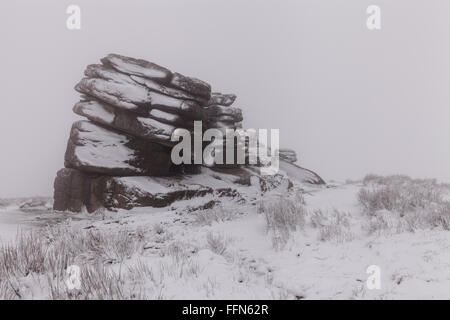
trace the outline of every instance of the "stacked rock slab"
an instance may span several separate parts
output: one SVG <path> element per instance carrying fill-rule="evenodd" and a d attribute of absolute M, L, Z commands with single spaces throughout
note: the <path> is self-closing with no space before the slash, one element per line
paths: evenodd
<path fill-rule="evenodd" d="M 295 151 L 291 149 L 285 148 L 280 148 L 279 151 L 279 157 L 280 159 L 288 162 L 293 163 L 297 162 L 297 155 Z"/>
<path fill-rule="evenodd" d="M 222 150 L 219 154 L 219 158 L 223 158 L 223 164 L 217 163 L 214 166 L 224 168 L 233 168 L 238 166 L 238 149 L 243 148 L 245 152 L 245 142 L 233 137 L 234 138 L 227 138 L 227 129 L 235 130 L 238 129 L 242 129 L 242 122 L 243 120 L 242 109 L 232 106 L 236 99 L 236 95 L 232 94 L 224 94 L 215 92 L 211 94 L 211 97 L 205 109 L 206 119 L 207 119 L 206 126 L 209 129 L 217 129 L 222 133 L 224 137 L 222 141 L 215 141 L 215 145 L 218 146 L 218 150 Z M 230 151 L 234 154 L 232 164 L 226 162 L 227 155 Z"/>
<path fill-rule="evenodd" d="M 180 167 L 174 166 L 170 157 L 171 147 L 178 142 L 171 141 L 172 134 L 177 128 L 192 129 L 194 120 L 204 120 L 206 108 L 211 98 L 211 87 L 206 82 L 174 72 L 148 61 L 111 54 L 100 60 L 101 64 L 89 65 L 84 72 L 85 76 L 74 88 L 82 94 L 80 101 L 74 105 L 73 112 L 88 119 L 73 124 L 65 156 L 65 168 L 58 172 L 55 182 L 54 210 L 80 211 L 82 207 L 87 207 L 90 212 L 103 204 L 96 203 L 95 199 L 106 199 L 105 192 L 113 193 L 119 184 L 112 183 L 116 179 L 137 176 L 170 176 L 180 171 Z"/>
<path fill-rule="evenodd" d="M 235 188 L 230 188 L 231 185 L 250 186 L 251 172 L 246 169 L 237 169 L 240 171 L 228 174 L 212 171 L 206 168 L 201 168 L 200 174 L 178 176 L 162 177 L 140 176 L 117 176 L 95 175 L 88 174 L 74 169 L 66 168 L 58 171 L 55 183 L 55 197 L 59 202 L 56 209 L 63 207 L 68 211 L 79 212 L 85 208 L 89 213 L 101 208 L 114 209 L 131 209 L 135 207 L 165 207 L 176 201 L 209 195 L 233 197 L 240 197 Z"/>
<path fill-rule="evenodd" d="M 58 172 L 54 184 L 54 209 L 60 211 L 71 211 L 78 212 L 86 208 L 90 213 L 100 208 L 115 209 L 119 208 L 128 209 L 145 206 L 164 207 L 178 200 L 211 194 L 239 199 L 241 188 L 253 187 L 254 178 L 260 179 L 261 190 L 269 190 L 268 185 L 276 186 L 287 179 L 278 175 L 265 184 L 261 177 L 259 159 L 256 165 L 237 166 L 238 147 L 248 151 L 244 143 L 238 139 L 227 142 L 226 129 L 240 129 L 243 118 L 241 109 L 232 106 L 236 99 L 234 94 L 211 93 L 210 85 L 200 80 L 182 75 L 148 61 L 110 54 L 98 64 L 89 65 L 85 71 L 85 76 L 74 88 L 81 93 L 81 99 L 73 108 L 73 112 L 87 119 L 73 123 L 65 155 L 65 168 Z M 233 164 L 214 164 L 212 169 L 196 165 L 174 166 L 170 157 L 172 146 L 178 142 L 171 141 L 172 133 L 178 128 L 193 130 L 195 120 L 203 120 L 203 130 L 216 128 L 224 135 L 217 143 L 221 144 L 224 161 L 231 145 L 234 155 Z M 280 152 L 280 168 L 296 181 L 323 185 L 323 180 L 316 174 L 293 163 L 297 160 L 295 152 L 283 148 Z"/>

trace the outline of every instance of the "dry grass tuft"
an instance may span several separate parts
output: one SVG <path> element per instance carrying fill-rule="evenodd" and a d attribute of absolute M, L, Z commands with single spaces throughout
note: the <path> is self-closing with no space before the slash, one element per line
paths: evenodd
<path fill-rule="evenodd" d="M 300 194 L 296 194 L 295 197 L 278 197 L 274 200 L 262 201 L 259 206 L 259 211 L 265 215 L 267 232 L 272 234 L 272 239 L 273 247 L 278 250 L 282 249 L 290 239 L 292 232 L 294 232 L 298 229 L 304 228 L 307 212 L 304 205 L 304 199 Z"/>
<path fill-rule="evenodd" d="M 413 179 L 409 177 L 401 175 L 387 176 L 383 177 L 374 175 L 369 175 L 364 178 L 363 182 L 365 186 L 358 192 L 358 200 L 363 212 L 370 217 L 370 221 L 367 227 L 368 231 L 372 233 L 384 230 L 388 230 L 396 232 L 413 231 L 420 228 L 441 227 L 446 230 L 450 230 L 450 202 L 443 197 L 450 191 L 449 185 L 439 183 L 435 180 L 431 179 Z"/>

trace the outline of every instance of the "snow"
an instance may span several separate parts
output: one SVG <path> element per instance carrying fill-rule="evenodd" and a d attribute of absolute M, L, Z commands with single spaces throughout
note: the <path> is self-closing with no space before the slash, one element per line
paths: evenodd
<path fill-rule="evenodd" d="M 101 167 L 110 168 L 124 168 L 134 170 L 138 173 L 140 170 L 128 164 L 129 161 L 134 159 L 134 151 L 124 145 L 129 141 L 127 137 L 123 135 L 115 133 L 95 125 L 86 121 L 82 121 L 79 133 L 79 140 L 84 143 L 84 146 L 75 146 L 75 155 L 83 164 L 90 165 L 94 164 Z"/>
<path fill-rule="evenodd" d="M 119 83 L 111 81 L 100 79 L 87 79 L 88 84 L 94 87 L 98 91 L 107 93 L 114 96 L 122 98 L 124 100 L 135 103 L 144 103 L 149 102 L 148 95 L 148 91 L 143 87 L 138 85 L 134 86 L 124 83 Z"/>
<path fill-rule="evenodd" d="M 136 83 L 127 75 L 116 71 L 111 69 L 109 69 L 102 65 L 89 65 L 86 70 L 85 72 L 86 76 L 93 78 L 94 77 L 102 78 L 106 80 L 110 80 L 119 83 L 126 83 L 134 85 L 136 85 Z"/>
<path fill-rule="evenodd" d="M 176 89 L 164 86 L 152 80 L 144 78 L 137 76 L 131 75 L 130 78 L 136 82 L 140 84 L 144 85 L 148 88 L 153 91 L 155 91 L 174 97 L 182 99 L 185 99 L 197 101 L 199 100 L 199 98 L 186 92 Z"/>
<path fill-rule="evenodd" d="M 154 194 L 163 193 L 167 193 L 180 190 L 197 190 L 201 188 L 222 189 L 230 188 L 230 186 L 238 179 L 236 176 L 212 171 L 212 170 L 206 168 L 202 168 L 202 174 L 187 175 L 180 179 L 177 177 L 172 178 L 162 177 L 146 177 L 142 176 L 130 177 L 125 177 L 115 178 L 116 181 L 128 188 L 150 193 Z M 254 195 L 257 190 L 253 187 L 234 185 L 233 186 L 236 190 Z M 196 201 L 194 198 L 188 201 Z"/>
<path fill-rule="evenodd" d="M 105 168 L 110 168 L 131 169 L 139 172 L 140 170 L 133 167 L 125 162 L 128 161 L 133 157 L 133 151 L 129 149 L 123 148 L 119 148 L 116 146 L 101 146 L 101 151 L 97 148 L 93 148 L 89 146 L 83 146 L 75 148 L 75 154 L 82 164 L 87 165 L 94 165 Z M 114 157 L 110 156 L 114 152 Z"/>
<path fill-rule="evenodd" d="M 256 196 L 256 188 L 240 187 L 247 203 L 238 203 L 232 199 L 220 198 L 223 208 L 235 214 L 234 218 L 209 224 L 197 223 L 195 212 L 189 213 L 185 208 L 198 206 L 215 198 L 211 195 L 200 198 L 179 201 L 166 208 L 142 208 L 107 214 L 105 219 L 93 219 L 79 214 L 80 220 L 71 222 L 75 226 L 88 226 L 110 232 L 121 230 L 144 230 L 150 234 L 143 253 L 111 266 L 112 270 L 123 270 L 141 263 L 152 269 L 155 282 L 148 285 L 148 290 L 155 293 L 149 298 L 178 299 L 450 299 L 450 232 L 440 229 L 424 230 L 386 235 L 368 235 L 361 226 L 368 220 L 357 205 L 356 197 L 361 184 L 338 184 L 321 187 L 306 185 L 296 185 L 304 190 L 307 211 L 321 210 L 328 215 L 336 209 L 347 213 L 351 222 L 350 229 L 354 236 L 349 242 L 321 241 L 318 236 L 318 230 L 307 224 L 304 229 L 294 232 L 284 248 L 276 251 L 267 230 L 264 214 L 257 214 L 253 200 Z M 186 264 L 194 266 L 198 273 L 192 274 L 186 271 L 180 278 L 174 270 L 182 266 L 169 256 L 163 254 L 168 247 L 175 244 L 184 246 L 190 254 Z M 213 184 L 217 187 L 231 185 L 233 176 L 206 170 L 207 175 L 187 176 L 189 183 Z M 151 189 L 155 192 L 166 192 L 170 186 L 163 184 L 162 179 L 119 178 L 130 187 Z M 378 265 L 381 271 L 381 289 L 370 290 L 366 285 L 367 277 L 366 270 L 369 265 Z M 222 237 L 226 243 L 226 250 L 220 254 L 214 251 L 208 243 L 208 238 L 211 234 Z M 0 212 L 0 228 L 13 230 L 4 217 L 16 214 Z M 162 235 L 155 234 L 153 230 L 156 223 L 164 228 Z M 266 195 L 263 200 L 271 200 Z"/>
<path fill-rule="evenodd" d="M 103 104 L 96 101 L 88 101 L 90 102 L 86 102 L 82 103 L 82 112 L 86 115 L 101 122 L 101 123 L 112 124 L 115 118 L 115 114 L 112 112 L 106 109 Z"/>
<path fill-rule="evenodd" d="M 126 110 L 134 110 L 139 107 L 133 103 L 120 98 L 116 95 L 110 92 L 103 91 L 105 88 L 105 83 L 108 83 L 107 81 L 99 79 L 89 79 L 85 78 L 80 81 L 80 83 L 76 85 L 76 90 L 83 93 L 96 97 L 101 100 Z M 104 81 L 99 85 L 98 81 Z M 109 82 L 110 83 L 114 82 Z"/>
<path fill-rule="evenodd" d="M 305 169 L 301 168 L 294 164 L 284 160 L 280 159 L 279 164 L 279 169 L 287 173 L 288 176 L 292 179 L 299 182 L 310 181 L 317 181 L 317 176 Z"/>
<path fill-rule="evenodd" d="M 116 179 L 118 182 L 131 189 L 133 189 L 150 192 L 155 194 L 162 193 L 167 193 L 173 190 L 158 182 L 156 178 L 146 177 L 121 177 Z"/>
<path fill-rule="evenodd" d="M 152 109 L 149 114 L 152 117 L 156 119 L 162 119 L 167 121 L 170 122 L 180 121 L 182 119 L 179 115 L 173 114 L 160 110 L 156 109 Z"/>
<path fill-rule="evenodd" d="M 152 107 L 153 106 L 163 106 L 176 108 L 180 108 L 183 103 L 183 100 L 182 100 L 165 95 L 160 93 L 154 92 L 149 92 L 150 99 Z"/>
<path fill-rule="evenodd" d="M 153 134 L 158 135 L 167 136 L 171 137 L 172 133 L 176 128 L 174 126 L 160 122 L 151 118 L 139 117 L 138 116 L 138 121 L 143 125 L 149 129 Z"/>

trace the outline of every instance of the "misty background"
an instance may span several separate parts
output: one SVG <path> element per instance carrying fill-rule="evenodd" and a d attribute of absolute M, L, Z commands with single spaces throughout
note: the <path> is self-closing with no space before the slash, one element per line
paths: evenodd
<path fill-rule="evenodd" d="M 430 177 L 450 182 L 450 2 L 445 0 L 418 1 L 352 0 L 303 1 L 299 0 L 188 0 L 114 1 L 110 0 L 34 1 L 0 1 L 1 68 L 0 85 L 0 197 L 43 195 L 52 195 L 54 178 L 58 169 L 62 168 L 65 149 L 72 122 L 80 118 L 71 112 L 80 95 L 72 88 L 82 78 L 85 67 L 109 53 L 116 53 L 149 60 L 171 69 L 209 82 L 215 91 L 238 94 L 236 105 L 244 111 L 244 128 L 280 128 L 280 146 L 293 148 L 298 153 L 300 165 L 315 171 L 325 179 L 357 179 L 368 173 L 402 173 L 417 177 Z M 381 6 L 382 28 L 379 32 L 366 29 L 366 9 L 371 3 Z M 66 9 L 71 3 L 81 6 L 81 30 L 70 31 L 66 27 Z"/>

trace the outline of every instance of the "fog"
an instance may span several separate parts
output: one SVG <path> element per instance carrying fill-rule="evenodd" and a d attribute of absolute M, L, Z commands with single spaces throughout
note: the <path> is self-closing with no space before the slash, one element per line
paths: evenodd
<path fill-rule="evenodd" d="M 34 1 L 0 1 L 1 64 L 0 91 L 0 197 L 43 195 L 51 195 L 56 171 L 63 167 L 64 154 L 71 125 L 78 117 L 71 112 L 80 95 L 72 88 L 81 78 L 85 67 L 111 52 L 150 60 L 176 71 L 208 81 L 215 91 L 232 92 L 239 95 L 235 105 L 243 109 L 245 128 L 280 128 L 280 145 L 297 150 L 300 165 L 315 171 L 325 179 L 357 179 L 368 173 L 402 173 L 417 177 L 431 177 L 450 182 L 450 133 L 450 28 L 450 1 L 327 0 L 320 1 L 284 0 L 184 0 L 114 1 L 110 0 Z M 366 9 L 371 3 L 381 6 L 382 30 L 370 31 L 366 28 Z M 81 7 L 81 30 L 67 30 L 66 25 L 66 9 L 72 3 Z"/>

